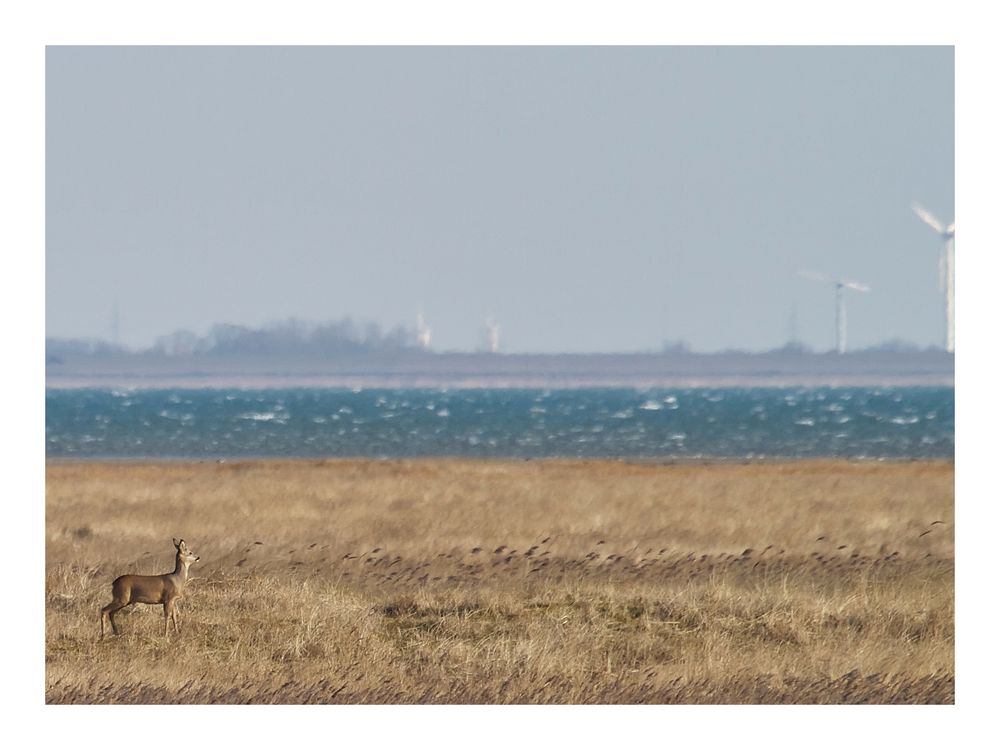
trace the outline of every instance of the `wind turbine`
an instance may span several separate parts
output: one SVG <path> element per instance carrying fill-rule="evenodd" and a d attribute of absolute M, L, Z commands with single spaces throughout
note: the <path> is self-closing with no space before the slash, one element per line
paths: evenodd
<path fill-rule="evenodd" d="M 426 324 L 424 320 L 422 310 L 418 310 L 417 321 L 417 341 L 421 349 L 428 350 L 430 346 L 431 334 L 431 330 Z"/>
<path fill-rule="evenodd" d="M 488 319 L 486 324 L 487 342 L 488 350 L 492 353 L 499 353 L 499 343 L 500 329 L 498 325 L 492 318 Z"/>
<path fill-rule="evenodd" d="M 828 275 L 816 272 L 800 270 L 799 275 L 805 278 L 820 282 L 831 283 L 835 284 L 836 318 L 836 329 L 837 351 L 841 354 L 846 353 L 847 325 L 846 310 L 843 293 L 845 289 L 849 289 L 861 292 L 869 292 L 871 287 L 860 282 L 841 278 L 835 278 Z"/>
<path fill-rule="evenodd" d="M 945 350 L 950 353 L 954 353 L 954 247 L 955 225 L 954 221 L 946 227 L 938 218 L 915 202 L 912 207 L 917 216 L 923 221 L 943 239 L 943 243 L 939 260 L 939 285 L 945 293 Z"/>

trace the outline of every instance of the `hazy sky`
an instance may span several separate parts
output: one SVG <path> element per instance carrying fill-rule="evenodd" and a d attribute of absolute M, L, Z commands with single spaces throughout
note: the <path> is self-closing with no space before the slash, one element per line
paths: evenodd
<path fill-rule="evenodd" d="M 954 217 L 954 55 L 951 47 L 803 47 L 319 48 L 49 47 L 46 60 L 46 335 L 110 338 L 116 302 L 123 345 L 148 347 L 158 335 L 186 328 L 203 335 L 214 322 L 260 325 L 293 317 L 318 322 L 342 318 L 412 326 L 422 308 L 437 351 L 479 347 L 486 318 L 499 321 L 503 351 L 657 351 L 665 340 L 685 339 L 698 351 L 780 347 L 793 334 L 820 351 L 834 347 L 834 288 L 799 277 L 801 268 L 867 281 L 872 292 L 850 294 L 848 345 L 861 348 L 898 336 L 923 346 L 944 341 L 943 297 L 938 288 L 939 240 L 910 210 L 916 200 L 947 222 Z"/>

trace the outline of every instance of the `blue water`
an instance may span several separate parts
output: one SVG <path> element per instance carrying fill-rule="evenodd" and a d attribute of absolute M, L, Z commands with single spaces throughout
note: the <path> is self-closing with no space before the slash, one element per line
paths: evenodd
<path fill-rule="evenodd" d="M 800 457 L 951 458 L 954 454 L 954 390 L 949 388 L 756 389 L 406 390 L 279 389 L 275 390 L 49 390 L 46 394 L 46 453 L 50 458 L 310 456 L 404 457 L 409 456 L 694 458 Z"/>

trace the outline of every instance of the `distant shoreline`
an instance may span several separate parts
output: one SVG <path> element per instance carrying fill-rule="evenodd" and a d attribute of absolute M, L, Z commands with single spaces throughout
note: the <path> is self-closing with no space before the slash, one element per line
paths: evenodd
<path fill-rule="evenodd" d="M 492 379 L 436 379 L 257 377 L 213 377 L 201 378 L 152 377 L 148 378 L 113 377 L 103 378 L 48 378 L 45 387 L 52 390 L 103 389 L 153 390 L 162 389 L 194 390 L 207 389 L 260 390 L 279 389 L 380 389 L 395 390 L 418 389 L 488 389 L 563 390 L 601 388 L 616 388 L 640 390 L 658 389 L 793 388 L 860 388 L 925 387 L 954 388 L 954 378 L 915 377 L 877 378 L 855 377 L 799 379 L 759 378 L 631 380 L 627 379 L 600 380 Z"/>
<path fill-rule="evenodd" d="M 496 376 L 308 375 L 223 374 L 219 373 L 201 375 L 109 374 L 47 376 L 46 389 L 228 389 L 245 390 L 288 389 L 383 389 L 395 390 L 416 389 L 540 389 L 559 390 L 613 388 L 644 390 L 652 389 L 745 388 L 840 388 L 931 387 L 954 388 L 954 376 L 934 373 L 894 374 L 846 374 L 830 375 L 816 374 L 757 376 L 650 377 L 646 376 L 556 377 L 528 374 L 520 377 L 512 375 Z"/>
<path fill-rule="evenodd" d="M 805 466 L 886 465 L 954 465 L 955 457 L 888 457 L 792 456 L 730 457 L 670 457 L 654 458 L 632 457 L 585 457 L 567 456 L 521 457 L 499 456 L 486 457 L 440 456 L 371 457 L 367 456 L 262 456 L 239 456 L 220 459 L 214 457 L 198 458 L 187 456 L 45 456 L 46 466 L 99 465 L 107 467 L 122 466 L 190 465 L 213 464 L 233 466 L 244 464 L 258 466 L 266 464 L 278 466 L 333 465 L 343 466 L 358 465 L 452 465 L 456 464 L 505 466 L 514 464 L 577 465 L 597 466 L 604 465 L 663 467 L 720 467 L 793 465 L 799 467 Z"/>
<path fill-rule="evenodd" d="M 410 352 L 385 352 L 337 357 L 217 356 L 201 355 L 157 357 L 139 355 L 73 356 L 46 365 L 46 387 L 53 389 L 90 388 L 266 389 L 270 388 L 499 389 L 668 388 L 905 387 L 909 386 L 954 387 L 954 356 L 939 352 L 859 352 L 842 355 L 774 352 L 765 354 L 726 353 L 710 354 L 599 354 L 581 355 L 477 354 Z"/>

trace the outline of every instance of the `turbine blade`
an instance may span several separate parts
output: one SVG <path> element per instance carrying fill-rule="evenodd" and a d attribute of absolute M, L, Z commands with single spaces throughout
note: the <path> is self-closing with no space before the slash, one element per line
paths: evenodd
<path fill-rule="evenodd" d="M 844 287 L 857 291 L 862 292 L 867 292 L 871 289 L 869 285 L 860 282 L 848 280 L 844 280 L 841 282 Z"/>
<path fill-rule="evenodd" d="M 944 226 L 935 216 L 915 202 L 912 207 L 916 215 L 939 234 L 944 234 Z"/>
<path fill-rule="evenodd" d="M 950 223 L 946 229 L 946 231 L 949 236 L 949 237 L 953 237 L 955 232 L 955 223 L 954 221 Z"/>
<path fill-rule="evenodd" d="M 946 269 L 946 255 L 947 249 L 943 245 L 939 257 L 939 291 L 943 293 L 945 290 L 946 279 L 945 281 Z"/>

